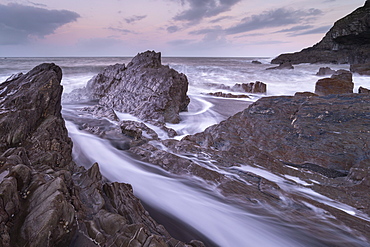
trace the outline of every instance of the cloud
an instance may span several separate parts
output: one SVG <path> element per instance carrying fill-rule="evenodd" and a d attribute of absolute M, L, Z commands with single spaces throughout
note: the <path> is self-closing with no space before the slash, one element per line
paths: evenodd
<path fill-rule="evenodd" d="M 126 35 L 127 34 L 139 34 L 136 32 L 128 29 L 120 28 L 108 27 L 110 28 L 106 28 L 106 29 L 111 30 L 117 32 L 119 32 Z"/>
<path fill-rule="evenodd" d="M 32 36 L 35 37 L 42 38 L 50 34 L 54 33 L 56 29 L 68 23 L 76 21 L 81 16 L 75 12 L 64 10 L 49 10 L 42 8 L 17 4 L 12 4 L 4 5 L 0 4 L 0 44 L 5 45 L 18 44 L 27 43 Z"/>
<path fill-rule="evenodd" d="M 194 23 L 198 22 L 205 18 L 217 16 L 219 14 L 231 10 L 231 8 L 242 0 L 182 0 L 184 4 L 188 4 L 190 8 L 180 13 L 174 17 L 174 20 L 179 21 L 186 21 Z"/>
<path fill-rule="evenodd" d="M 181 30 L 181 28 L 175 25 L 173 25 L 166 28 L 167 32 L 172 33 L 174 33 L 180 30 Z"/>
<path fill-rule="evenodd" d="M 294 24 L 297 24 L 307 20 L 308 19 L 322 14 L 322 11 L 317 9 L 312 8 L 307 10 L 298 10 L 283 8 L 279 8 L 269 11 L 265 11 L 258 15 L 253 15 L 249 17 L 243 18 L 240 23 L 225 30 L 227 34 L 235 34 L 247 32 L 255 30 L 273 27 L 277 27 Z"/>
<path fill-rule="evenodd" d="M 327 33 L 332 26 L 325 26 L 321 27 L 313 29 L 303 32 L 294 33 L 289 36 L 297 36 L 313 34 L 320 34 Z"/>
<path fill-rule="evenodd" d="M 304 30 L 306 30 L 314 27 L 311 25 L 297 25 L 299 26 L 295 26 L 287 29 L 283 29 L 279 31 L 278 31 L 274 33 L 279 33 L 294 32 Z"/>
<path fill-rule="evenodd" d="M 137 15 L 127 18 L 125 18 L 126 23 L 131 24 L 132 22 L 132 24 L 141 20 L 145 19 L 147 16 L 148 15 L 144 15 L 138 16 Z"/>

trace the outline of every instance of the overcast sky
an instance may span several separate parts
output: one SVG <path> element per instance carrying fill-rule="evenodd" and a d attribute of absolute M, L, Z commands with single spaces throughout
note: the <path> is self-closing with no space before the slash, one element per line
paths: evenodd
<path fill-rule="evenodd" d="M 298 51 L 319 42 L 335 21 L 343 17 L 364 4 L 365 0 L 266 0 L 262 1 L 242 0 L 103 0 L 12 0 L 0 0 L 0 57 L 15 56 L 131 56 L 146 50 L 161 51 L 163 56 L 241 56 L 245 57 L 258 56 L 273 57 L 281 53 Z"/>

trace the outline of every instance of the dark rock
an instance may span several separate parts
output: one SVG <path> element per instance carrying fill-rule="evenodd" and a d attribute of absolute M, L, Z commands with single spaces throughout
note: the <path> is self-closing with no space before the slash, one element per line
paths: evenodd
<path fill-rule="evenodd" d="M 284 69 L 294 69 L 294 67 L 291 62 L 288 62 L 287 61 L 280 63 L 279 66 L 275 67 L 271 67 L 266 69 L 267 70 Z"/>
<path fill-rule="evenodd" d="M 337 21 L 320 42 L 311 47 L 295 53 L 283 54 L 272 60 L 272 63 L 276 64 L 280 64 L 284 62 L 291 62 L 292 64 L 307 63 L 328 63 L 341 64 L 345 63 L 354 64 L 370 63 L 370 14 L 369 16 L 370 5 L 367 1 L 364 6 L 357 9 L 348 15 Z"/>
<path fill-rule="evenodd" d="M 245 95 L 237 95 L 229 93 L 217 92 L 213 93 L 209 93 L 207 94 L 213 96 L 217 97 L 230 98 L 249 98 L 249 96 Z"/>
<path fill-rule="evenodd" d="M 303 97 L 309 97 L 318 96 L 317 94 L 310 92 L 296 92 L 294 96 Z"/>
<path fill-rule="evenodd" d="M 90 113 L 95 117 L 100 118 L 106 118 L 112 121 L 119 121 L 119 119 L 118 117 L 112 108 L 109 108 L 105 106 L 101 105 L 96 105 L 94 106 L 86 107 L 81 110 L 82 111 Z"/>
<path fill-rule="evenodd" d="M 72 143 L 68 136 L 64 121 L 61 115 L 61 98 L 62 88 L 60 84 L 62 75 L 61 69 L 53 64 L 43 64 L 36 67 L 25 75 L 20 75 L 0 84 L 0 117 L 0 245 L 5 247 L 12 246 L 71 246 L 71 242 L 76 246 L 120 246 L 130 242 L 139 245 L 147 244 L 151 246 L 185 246 L 185 244 L 173 239 L 162 226 L 157 224 L 149 215 L 135 196 L 130 185 L 116 183 L 110 184 L 104 183 L 97 164 L 93 165 L 88 171 L 72 162 Z"/>
<path fill-rule="evenodd" d="M 363 94 L 370 94 L 370 90 L 366 88 L 360 87 L 359 88 L 358 93 Z"/>
<path fill-rule="evenodd" d="M 370 75 L 370 61 L 369 63 L 361 64 L 352 64 L 350 67 L 350 71 L 354 73 L 357 73 L 361 75 Z"/>
<path fill-rule="evenodd" d="M 179 112 L 186 111 L 190 100 L 186 95 L 188 88 L 188 82 L 186 76 L 168 67 L 161 64 L 161 54 L 151 51 L 138 54 L 126 67 L 124 64 L 118 64 L 108 67 L 102 72 L 89 81 L 85 89 L 79 89 L 66 96 L 66 100 L 72 99 L 84 98 L 80 95 L 85 95 L 90 100 L 98 100 L 100 104 L 106 106 L 115 110 L 132 114 L 144 120 L 156 121 L 163 124 L 164 122 L 175 123 L 179 123 Z"/>
<path fill-rule="evenodd" d="M 266 93 L 266 90 L 267 86 L 265 83 L 258 81 L 254 82 L 256 83 L 252 82 L 251 83 L 235 84 L 232 88 L 232 90 L 237 91 L 241 91 L 249 93 Z"/>
<path fill-rule="evenodd" d="M 252 63 L 253 64 L 261 64 L 263 63 L 257 60 L 253 60 Z"/>
<path fill-rule="evenodd" d="M 321 67 L 317 73 L 315 74 L 318 76 L 320 76 L 331 75 L 335 73 L 335 70 L 330 69 L 332 68 L 326 67 Z"/>
<path fill-rule="evenodd" d="M 162 142 L 169 151 L 161 150 L 147 143 L 139 147 L 130 148 L 130 151 L 140 156 L 142 159 L 157 165 L 173 173 L 192 175 L 201 178 L 210 184 L 217 184 L 217 190 L 225 196 L 243 201 L 243 205 L 266 204 L 283 211 L 285 220 L 297 219 L 296 214 L 307 219 L 315 216 L 317 212 L 313 212 L 299 202 L 297 195 L 281 189 L 273 178 L 271 182 L 252 172 L 239 171 L 236 178 L 214 171 L 219 169 L 236 172 L 241 165 L 266 172 L 272 176 L 284 177 L 287 173 L 304 181 L 320 181 L 309 188 L 333 200 L 353 206 L 365 214 L 369 214 L 370 199 L 366 194 L 370 186 L 369 177 L 370 172 L 369 167 L 370 156 L 367 148 L 370 144 L 370 109 L 368 105 L 370 95 L 347 94 L 321 97 L 267 97 L 260 99 L 241 112 L 216 125 L 207 128 L 204 132 L 189 136 L 180 141 L 168 140 Z M 302 201 L 322 207 L 337 219 L 337 225 L 345 225 L 357 231 L 368 239 L 368 231 L 362 227 L 368 222 L 344 213 L 332 207 L 327 207 L 307 198 Z M 311 231 L 315 235 L 317 220 L 311 222 L 305 221 L 305 226 L 312 224 Z M 289 206 L 284 203 L 289 201 Z"/>
<path fill-rule="evenodd" d="M 352 73 L 348 71 L 343 70 L 339 70 L 329 78 L 326 78 L 318 80 L 315 86 L 315 94 L 322 96 L 333 94 L 340 94 L 353 93 L 354 84 L 352 81 Z"/>

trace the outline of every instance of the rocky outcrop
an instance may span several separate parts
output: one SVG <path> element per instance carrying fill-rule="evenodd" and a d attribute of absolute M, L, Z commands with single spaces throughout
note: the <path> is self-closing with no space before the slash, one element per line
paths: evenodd
<path fill-rule="evenodd" d="M 231 90 L 236 91 L 240 91 L 250 93 L 260 93 L 265 94 L 267 90 L 267 86 L 265 83 L 258 81 L 255 82 L 239 84 L 235 84 L 231 89 Z"/>
<path fill-rule="evenodd" d="M 315 86 L 315 94 L 322 96 L 333 94 L 340 94 L 353 93 L 354 84 L 352 80 L 352 73 L 348 71 L 344 70 L 338 70 L 330 77 L 332 78 L 326 78 L 318 80 Z"/>
<path fill-rule="evenodd" d="M 285 61 L 281 63 L 280 62 L 279 66 L 267 68 L 266 70 L 270 70 L 283 69 L 294 69 L 294 67 L 290 61 Z"/>
<path fill-rule="evenodd" d="M 366 63 L 364 64 L 352 64 L 350 67 L 350 71 L 354 73 L 357 73 L 361 75 L 370 75 L 370 63 Z"/>
<path fill-rule="evenodd" d="M 100 104 L 118 111 L 132 114 L 143 120 L 156 121 L 160 123 L 179 123 L 179 112 L 186 111 L 190 100 L 187 96 L 188 84 L 186 76 L 168 67 L 161 64 L 161 54 L 153 51 L 148 51 L 139 54 L 126 66 L 123 64 L 118 64 L 107 67 L 104 71 L 96 76 L 88 82 L 86 88 L 74 91 L 65 97 L 65 101 L 77 101 L 82 99 L 98 100 Z"/>
<path fill-rule="evenodd" d="M 370 90 L 366 88 L 360 87 L 359 88 L 358 93 L 363 94 L 370 94 Z"/>
<path fill-rule="evenodd" d="M 167 149 L 161 149 L 148 143 L 129 149 L 145 160 L 157 165 L 173 173 L 200 177 L 228 198 L 235 198 L 244 205 L 269 205 L 281 211 L 285 221 L 297 222 L 301 218 L 312 219 L 312 223 L 304 222 L 305 226 L 316 236 L 315 224 L 319 221 L 316 210 L 310 210 L 306 205 L 315 205 L 330 214 L 340 228 L 344 229 L 345 225 L 355 232 L 369 241 L 368 231 L 363 226 L 368 224 L 367 220 L 343 212 L 313 199 L 310 195 L 305 197 L 301 192 L 296 193 L 290 189 L 284 189 L 287 183 L 279 183 L 283 176 L 297 178 L 312 193 L 318 193 L 332 200 L 345 203 L 359 210 L 363 213 L 369 214 L 370 199 L 367 195 L 370 184 L 370 155 L 367 148 L 370 144 L 369 121 L 370 109 L 368 105 L 370 95 L 347 94 L 345 95 L 336 95 L 309 97 L 296 96 L 292 97 L 267 97 L 260 99 L 243 111 L 216 125 L 207 128 L 204 132 L 189 136 L 180 141 L 168 140 L 162 142 Z M 231 171 L 236 172 L 234 177 L 229 175 Z M 261 177 L 258 172 L 267 175 Z M 245 172 L 244 167 L 249 167 Z"/>
<path fill-rule="evenodd" d="M 304 63 L 333 63 L 340 64 L 344 63 L 355 64 L 361 64 L 370 62 L 370 17 L 369 13 L 370 9 L 370 2 L 367 0 L 364 6 L 357 9 L 352 13 L 337 21 L 321 41 L 312 47 L 304 49 L 299 52 L 287 54 L 283 54 L 272 60 L 272 63 L 277 64 L 288 62 L 295 64 Z"/>
<path fill-rule="evenodd" d="M 318 76 L 322 76 L 331 75 L 335 73 L 337 71 L 330 69 L 332 68 L 326 67 L 320 67 L 319 71 L 315 74 Z"/>
<path fill-rule="evenodd" d="M 230 98 L 249 98 L 249 96 L 245 95 L 239 95 L 228 93 L 218 92 L 214 92 L 216 93 L 209 93 L 207 94 L 213 96 L 217 97 Z"/>
<path fill-rule="evenodd" d="M 68 136 L 64 121 L 61 115 L 61 98 L 62 88 L 60 84 L 63 73 L 59 67 L 53 64 L 41 64 L 26 74 L 13 77 L 0 85 L 0 235 L 0 246 L 105 246 L 187 246 L 172 238 L 162 226 L 157 224 L 148 214 L 134 194 L 131 185 L 119 183 L 104 183 L 96 163 L 88 170 L 82 167 L 77 167 L 72 160 L 72 143 Z M 194 241 L 191 246 L 202 246 L 200 242 Z"/>

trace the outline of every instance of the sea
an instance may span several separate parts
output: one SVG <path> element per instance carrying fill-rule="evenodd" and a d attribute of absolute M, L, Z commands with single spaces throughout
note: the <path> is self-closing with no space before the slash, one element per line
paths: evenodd
<path fill-rule="evenodd" d="M 87 167 L 91 166 L 94 162 L 98 162 L 103 176 L 108 180 L 132 184 L 135 194 L 143 203 L 152 216 L 175 237 L 183 241 L 200 238 L 207 246 L 235 247 L 277 246 L 370 246 L 362 238 L 349 234 L 343 234 L 342 230 L 317 225 L 319 234 L 315 235 L 305 230 L 305 224 L 299 226 L 281 221 L 282 215 L 270 216 L 279 213 L 272 210 L 268 215 L 259 214 L 223 197 L 214 187 L 193 177 L 176 176 L 149 163 L 140 161 L 125 151 L 117 149 L 106 140 L 83 131 L 73 121 L 68 120 L 65 124 L 74 143 L 73 156 L 77 164 Z M 320 67 L 329 67 L 334 70 L 343 69 L 349 70 L 349 64 L 298 64 L 291 70 L 265 70 L 276 65 L 270 64 L 272 57 L 203 57 L 162 57 L 162 63 L 186 75 L 189 82 L 188 94 L 191 100 L 188 111 L 180 114 L 181 120 L 179 124 L 168 125 L 180 134 L 175 138 L 180 139 L 184 136 L 204 131 L 207 127 L 221 122 L 260 98 L 270 96 L 291 96 L 298 92 L 314 92 L 316 82 L 324 76 L 316 76 Z M 62 84 L 65 93 L 85 86 L 88 81 L 108 66 L 118 63 L 128 64 L 133 57 L 42 57 L 28 58 L 9 57 L 0 59 L 0 84 L 12 75 L 20 72 L 25 73 L 41 63 L 54 63 L 60 66 L 63 72 Z M 370 222 L 370 217 L 347 205 L 334 201 L 311 190 L 297 178 L 273 174 L 265 170 L 253 167 L 242 168 L 285 187 L 289 184 L 289 190 L 304 191 L 311 199 L 315 198 L 319 203 L 333 207 Z M 267 84 L 267 94 L 248 94 L 250 98 L 225 99 L 209 96 L 208 93 L 219 92 L 238 94 L 229 89 L 236 84 L 246 83 L 260 81 Z M 360 87 L 370 88 L 370 77 L 353 74 L 354 92 Z M 79 105 L 63 105 L 63 116 L 78 116 Z M 117 112 L 121 120 L 139 120 L 130 114 Z M 325 221 L 329 221 L 322 209 L 310 205 Z M 161 139 L 171 138 L 153 126 Z M 261 63 L 251 63 L 257 60 Z"/>

